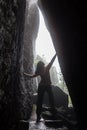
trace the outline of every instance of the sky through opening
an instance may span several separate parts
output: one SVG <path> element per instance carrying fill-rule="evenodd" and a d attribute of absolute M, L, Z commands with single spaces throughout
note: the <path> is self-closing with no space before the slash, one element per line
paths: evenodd
<path fill-rule="evenodd" d="M 39 8 L 40 21 L 38 35 L 36 41 L 36 55 L 38 55 L 42 57 L 43 57 L 43 54 L 45 58 L 48 63 L 49 63 L 52 58 L 56 52 L 55 53 L 55 49 L 49 32 L 46 27 L 43 16 Z M 53 66 L 55 66 L 58 73 L 58 75 L 61 71 L 58 60 L 57 56 L 53 64 Z M 69 97 L 69 105 L 72 106 L 72 102 L 70 96 Z M 67 87 L 65 87 L 65 89 L 63 91 L 68 94 L 69 94 Z M 65 84 L 64 84 L 65 86 L 67 85 Z"/>
<path fill-rule="evenodd" d="M 47 29 L 45 24 L 43 16 L 40 10 L 39 9 L 40 21 L 38 35 L 36 41 L 36 55 L 38 55 L 42 57 L 44 55 L 45 58 L 47 62 L 51 62 L 50 61 L 56 52 L 55 51 L 54 46 L 52 42 L 52 40 L 50 34 Z M 57 72 L 60 72 L 60 69 L 57 57 L 56 56 L 55 62 L 54 60 L 53 66 L 55 66 L 57 70 Z"/>

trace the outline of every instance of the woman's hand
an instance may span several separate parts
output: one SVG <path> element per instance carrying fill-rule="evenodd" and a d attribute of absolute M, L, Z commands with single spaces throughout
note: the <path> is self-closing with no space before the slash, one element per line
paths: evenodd
<path fill-rule="evenodd" d="M 30 78 L 34 78 L 38 76 L 39 75 L 33 74 L 32 75 L 24 72 L 23 74 L 26 76 L 28 76 Z"/>
<path fill-rule="evenodd" d="M 30 78 L 33 76 L 29 74 L 24 72 L 23 74 L 26 76 L 28 76 Z"/>

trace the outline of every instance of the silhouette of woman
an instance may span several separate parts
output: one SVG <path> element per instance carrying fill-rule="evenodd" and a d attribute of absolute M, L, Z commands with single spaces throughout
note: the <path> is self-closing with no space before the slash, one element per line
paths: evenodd
<path fill-rule="evenodd" d="M 30 77 L 28 78 L 33 78 L 39 76 L 41 77 L 41 80 L 38 86 L 38 92 L 37 107 L 37 111 L 36 109 L 37 117 L 37 122 L 39 122 L 41 117 L 42 107 L 43 100 L 44 94 L 46 91 L 48 94 L 50 103 L 53 114 L 55 110 L 54 101 L 52 90 L 51 82 L 50 75 L 49 71 L 56 57 L 56 54 L 55 54 L 48 65 L 46 67 L 45 64 L 41 61 L 40 60 L 37 64 L 37 67 L 35 72 L 36 73 L 32 75 L 25 73 L 23 74 Z"/>

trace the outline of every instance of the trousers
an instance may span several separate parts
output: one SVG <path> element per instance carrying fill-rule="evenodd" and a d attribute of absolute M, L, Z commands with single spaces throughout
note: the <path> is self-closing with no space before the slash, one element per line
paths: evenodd
<path fill-rule="evenodd" d="M 52 90 L 52 86 L 50 85 L 39 85 L 38 88 L 38 94 L 37 103 L 37 107 L 36 112 L 38 117 L 40 117 L 40 116 L 42 112 L 42 106 L 44 94 L 46 91 L 48 94 L 50 105 L 53 111 L 55 109 L 54 106 L 54 99 Z"/>

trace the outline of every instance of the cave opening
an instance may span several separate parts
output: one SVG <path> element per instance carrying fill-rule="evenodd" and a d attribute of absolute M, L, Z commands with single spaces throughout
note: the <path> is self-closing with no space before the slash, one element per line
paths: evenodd
<path fill-rule="evenodd" d="M 53 44 L 53 43 L 49 30 L 47 29 L 43 15 L 40 9 L 39 8 L 38 6 L 39 14 L 39 28 L 36 40 L 36 46 L 35 50 L 34 65 L 36 69 L 36 65 L 38 61 L 42 60 L 45 64 L 46 66 L 50 61 L 51 59 L 54 55 L 56 53 L 55 48 Z M 64 93 L 68 95 L 68 107 L 73 107 L 71 99 L 69 94 L 68 89 L 66 85 L 65 81 L 63 77 L 63 74 L 62 74 L 60 66 L 58 61 L 58 57 L 57 56 L 53 64 L 51 70 L 50 68 L 50 73 L 52 84 L 53 85 L 61 89 Z M 37 87 L 40 80 L 40 78 L 38 78 L 36 79 Z"/>
<path fill-rule="evenodd" d="M 25 21 L 25 27 L 24 50 L 24 71 L 29 73 L 31 74 L 35 72 L 37 63 L 41 60 L 44 61 L 45 64 L 48 64 L 51 59 L 56 52 L 55 49 L 54 44 L 51 37 L 50 32 L 47 28 L 45 22 L 45 20 L 42 14 L 40 9 L 36 4 L 32 4 L 31 8 L 28 9 Z M 74 118 L 75 115 L 73 114 L 73 107 L 71 99 L 62 73 L 61 70 L 58 60 L 58 57 L 57 57 L 50 71 L 50 73 L 52 84 L 52 88 L 54 96 L 55 104 L 56 107 L 59 112 L 65 112 L 67 110 L 69 113 L 71 117 L 70 118 Z M 34 117 L 34 120 L 36 120 L 36 108 L 37 98 L 38 85 L 40 81 L 40 77 L 29 80 L 28 78 L 24 77 L 25 81 L 25 85 L 26 91 L 28 91 L 30 95 L 26 95 L 25 100 L 28 98 L 30 98 L 33 102 L 33 108 L 31 114 L 30 121 L 32 121 L 33 117 Z M 43 103 L 43 111 L 45 108 L 48 112 L 50 106 L 49 101 L 49 99 L 47 93 L 45 93 Z M 67 121 L 66 115 L 61 118 L 66 122 L 70 123 L 68 119 Z M 33 89 L 33 91 L 30 90 Z M 30 24 L 29 22 L 30 20 Z M 31 98 L 32 96 L 32 100 Z M 29 107 L 31 107 L 30 105 Z M 66 113 L 62 113 L 64 114 Z M 73 117 L 71 116 L 73 115 Z M 36 8 L 37 7 L 39 8 Z"/>
<path fill-rule="evenodd" d="M 35 45 L 34 52 L 35 50 L 34 57 L 34 71 L 35 71 L 37 64 L 39 61 L 43 61 L 45 64 L 46 65 L 48 64 L 55 53 L 56 53 L 53 43 L 49 30 L 47 29 L 43 15 L 41 11 L 38 6 L 39 14 L 39 28 L 37 36 L 35 43 Z M 69 108 L 73 108 L 73 106 L 68 90 L 67 86 L 63 77 L 63 74 L 62 74 L 60 66 L 58 61 L 58 57 L 57 56 L 50 70 L 50 75 L 53 87 L 53 92 L 55 96 L 55 103 L 56 107 L 61 110 Z M 35 84 L 33 86 L 33 96 L 34 110 L 36 109 L 36 105 L 34 104 L 36 104 L 37 94 L 38 85 L 40 81 L 40 77 L 37 77 L 35 80 Z M 45 93 L 44 96 L 43 103 L 43 107 L 48 107 L 50 106 L 49 101 L 49 99 L 47 93 Z"/>

